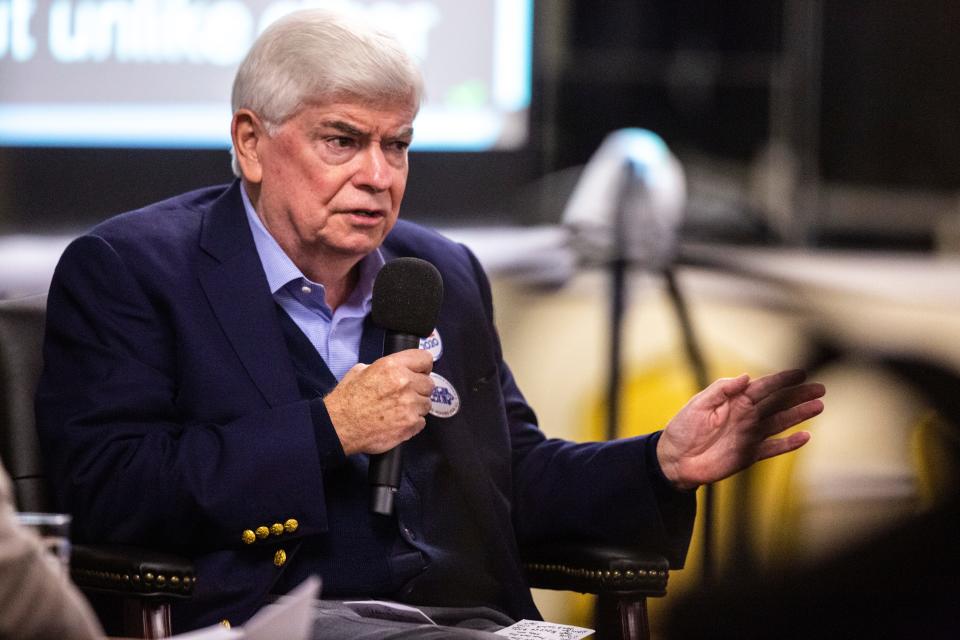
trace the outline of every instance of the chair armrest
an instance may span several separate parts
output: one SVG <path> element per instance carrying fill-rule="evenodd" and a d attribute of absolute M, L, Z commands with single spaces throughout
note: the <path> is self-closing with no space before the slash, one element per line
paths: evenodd
<path fill-rule="evenodd" d="M 164 600 L 190 598 L 196 581 L 192 562 L 180 556 L 133 547 L 117 545 L 74 545 L 71 552 L 71 576 L 75 584 L 83 590 L 146 599 L 160 599 Z"/>
<path fill-rule="evenodd" d="M 521 553 L 523 567 L 530 585 L 537 588 L 597 594 L 611 592 L 631 592 L 641 595 L 655 597 L 665 595 L 668 578 L 669 564 L 664 556 L 650 552 L 639 547 L 568 542 L 552 543 L 524 547 Z"/>

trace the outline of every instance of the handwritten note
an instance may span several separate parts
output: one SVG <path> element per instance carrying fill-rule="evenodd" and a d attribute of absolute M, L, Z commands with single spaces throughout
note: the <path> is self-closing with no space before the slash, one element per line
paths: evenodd
<path fill-rule="evenodd" d="M 495 633 L 514 640 L 578 640 L 593 635 L 594 630 L 570 625 L 566 625 L 547 622 L 524 619 Z"/>

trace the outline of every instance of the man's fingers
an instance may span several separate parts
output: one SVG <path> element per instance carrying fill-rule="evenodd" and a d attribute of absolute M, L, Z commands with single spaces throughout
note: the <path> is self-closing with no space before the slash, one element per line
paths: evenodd
<path fill-rule="evenodd" d="M 427 375 L 421 375 L 417 374 L 412 381 L 412 388 L 419 396 L 427 398 L 427 404 L 429 409 L 429 398 L 433 392 L 435 386 L 433 380 Z"/>
<path fill-rule="evenodd" d="M 428 374 L 432 371 L 433 363 L 432 355 L 427 351 L 416 349 L 410 349 L 394 354 L 400 364 L 408 368 L 413 374 L 410 383 L 411 387 L 419 396 L 427 398 L 425 414 L 430 408 L 429 398 L 433 391 L 435 385 Z"/>
<path fill-rule="evenodd" d="M 419 349 L 410 349 L 398 352 L 387 357 L 394 358 L 399 363 L 412 371 L 419 373 L 427 374 L 432 371 L 433 361 L 432 355 L 427 351 Z"/>
<path fill-rule="evenodd" d="M 771 395 L 759 403 L 758 408 L 760 418 L 764 419 L 778 412 L 814 399 L 822 397 L 827 393 L 824 385 L 817 383 L 807 383 L 785 389 Z"/>
<path fill-rule="evenodd" d="M 701 392 L 701 397 L 705 400 L 711 408 L 719 406 L 726 402 L 732 397 L 743 392 L 749 382 L 749 376 L 746 374 L 742 374 L 735 378 L 722 378 L 715 381 Z"/>
<path fill-rule="evenodd" d="M 769 439 L 763 442 L 758 449 L 757 461 L 763 460 L 796 450 L 808 442 L 811 436 L 809 432 L 801 431 L 792 434 L 786 437 Z"/>
<path fill-rule="evenodd" d="M 824 403 L 818 398 L 817 398 L 778 412 L 761 421 L 760 426 L 764 435 L 775 435 L 814 417 L 820 414 L 824 409 Z"/>
<path fill-rule="evenodd" d="M 432 404 L 429 396 L 422 399 L 421 407 L 421 411 L 420 415 L 424 417 L 428 414 L 432 407 Z M 424 420 L 424 424 L 420 426 L 421 430 L 425 424 Z"/>
<path fill-rule="evenodd" d="M 798 385 L 806 380 L 806 371 L 799 369 L 787 370 L 760 377 L 750 382 L 745 391 L 746 396 L 755 403 L 759 403 L 776 391 L 792 386 Z"/>

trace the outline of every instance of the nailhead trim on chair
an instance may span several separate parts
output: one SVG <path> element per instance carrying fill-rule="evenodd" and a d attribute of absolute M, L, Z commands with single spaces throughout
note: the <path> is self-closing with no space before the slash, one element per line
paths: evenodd
<path fill-rule="evenodd" d="M 669 574 L 669 564 L 663 556 L 645 551 L 638 547 L 610 545 L 593 545 L 581 543 L 552 543 L 527 547 L 522 550 L 523 568 L 529 583 L 533 587 L 558 590 L 570 590 L 595 594 L 613 592 L 622 594 L 629 593 L 645 597 L 655 597 L 665 595 Z"/>
<path fill-rule="evenodd" d="M 556 564 L 545 564 L 531 563 L 524 566 L 529 570 L 536 571 L 559 572 L 563 574 L 594 579 L 600 579 L 618 581 L 628 581 L 638 578 L 644 579 L 648 577 L 663 578 L 667 576 L 667 571 L 627 570 L 622 572 L 618 570 L 592 570 Z"/>
<path fill-rule="evenodd" d="M 190 595 L 196 582 L 196 577 L 191 575 L 172 575 L 156 574 L 149 572 L 133 574 L 89 569 L 76 568 L 71 570 L 71 575 L 79 587 L 86 588 L 92 588 L 119 589 L 142 594 L 154 592 L 158 594 L 181 595 Z"/>
<path fill-rule="evenodd" d="M 658 591 L 666 588 L 668 572 L 664 570 L 648 570 L 642 569 L 619 571 L 621 570 L 598 570 L 559 564 L 525 563 L 524 568 L 529 575 L 535 575 L 540 579 L 550 580 L 552 578 L 574 578 L 585 581 L 597 583 L 592 587 L 598 590 L 612 589 L 623 590 L 634 590 L 638 589 Z"/>
<path fill-rule="evenodd" d="M 187 559 L 174 555 L 121 546 L 85 545 L 75 545 L 71 559 L 71 576 L 79 588 L 86 590 L 135 595 L 140 598 L 156 599 L 185 598 L 191 595 L 197 579 L 193 573 L 193 566 Z"/>

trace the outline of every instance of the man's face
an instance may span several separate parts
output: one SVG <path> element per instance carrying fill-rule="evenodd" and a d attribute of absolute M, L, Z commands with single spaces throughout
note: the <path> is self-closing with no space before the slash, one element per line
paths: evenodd
<path fill-rule="evenodd" d="M 323 257 L 361 258 L 377 248 L 396 222 L 408 175 L 407 151 L 412 137 L 413 110 L 407 106 L 373 107 L 350 103 L 334 103 L 304 108 L 269 135 L 262 136 L 257 143 L 259 183 L 254 189 L 255 208 L 267 228 L 296 263 Z"/>

